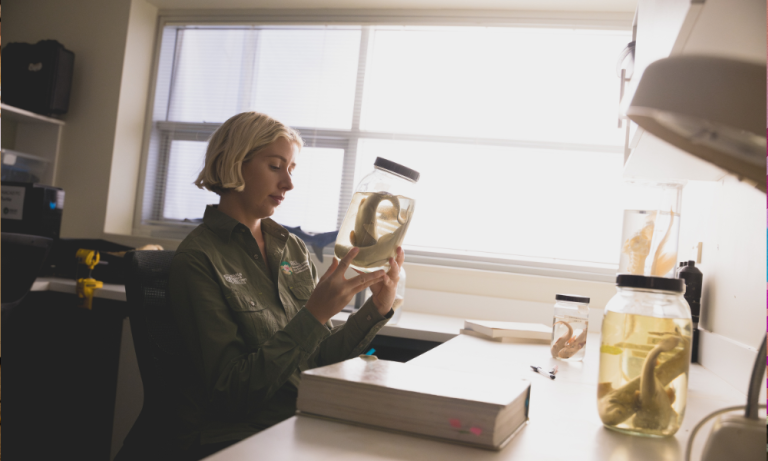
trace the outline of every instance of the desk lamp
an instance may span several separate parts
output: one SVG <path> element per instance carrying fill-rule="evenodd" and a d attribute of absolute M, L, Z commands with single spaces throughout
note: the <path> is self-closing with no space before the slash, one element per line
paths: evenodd
<path fill-rule="evenodd" d="M 689 55 L 670 57 L 656 61 L 645 70 L 627 113 L 629 118 L 651 134 L 699 158 L 712 163 L 762 191 L 766 192 L 766 112 L 766 68 L 764 63 L 759 64 L 718 57 Z M 766 420 L 758 417 L 758 398 L 766 365 L 766 339 L 764 339 L 753 370 L 745 415 L 721 415 L 715 422 L 704 449 L 702 461 L 763 459 Z M 691 434 L 686 452 L 686 461 L 690 459 L 692 443 L 697 432 L 710 418 L 745 407 L 729 407 L 715 412 L 701 420 Z"/>
<path fill-rule="evenodd" d="M 712 56 L 683 55 L 661 59 L 649 65 L 643 74 L 626 115 L 647 132 L 699 158 L 712 163 L 762 191 L 766 191 L 766 70 L 765 62 L 760 64 Z"/>

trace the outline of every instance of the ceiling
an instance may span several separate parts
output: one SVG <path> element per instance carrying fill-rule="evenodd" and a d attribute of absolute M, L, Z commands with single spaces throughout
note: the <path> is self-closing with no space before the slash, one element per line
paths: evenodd
<path fill-rule="evenodd" d="M 637 0 L 146 0 L 160 9 L 279 9 L 426 9 L 453 10 L 458 9 L 487 10 L 528 11 L 607 12 L 634 13 Z"/>

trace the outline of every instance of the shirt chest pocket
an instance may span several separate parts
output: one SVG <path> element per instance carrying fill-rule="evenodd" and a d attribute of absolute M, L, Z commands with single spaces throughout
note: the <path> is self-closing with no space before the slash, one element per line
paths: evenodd
<path fill-rule="evenodd" d="M 288 277 L 285 282 L 288 286 L 288 288 L 294 298 L 304 305 L 311 295 L 314 289 L 314 281 L 309 271 L 306 272 Z"/>
<path fill-rule="evenodd" d="M 279 328 L 278 323 L 273 313 L 264 302 L 259 299 L 244 293 L 232 292 L 226 296 L 233 315 L 233 317 L 238 326 L 238 333 L 242 335 L 248 347 L 257 347 L 272 337 Z"/>

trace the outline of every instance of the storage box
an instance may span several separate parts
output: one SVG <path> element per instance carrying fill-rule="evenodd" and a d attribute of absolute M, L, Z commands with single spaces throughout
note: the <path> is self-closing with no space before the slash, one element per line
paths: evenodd
<path fill-rule="evenodd" d="M 0 178 L 3 182 L 8 181 L 31 183 L 39 183 L 44 178 L 51 163 L 49 160 L 33 155 L 19 152 L 8 149 L 2 149 L 1 153 L 2 159 Z"/>

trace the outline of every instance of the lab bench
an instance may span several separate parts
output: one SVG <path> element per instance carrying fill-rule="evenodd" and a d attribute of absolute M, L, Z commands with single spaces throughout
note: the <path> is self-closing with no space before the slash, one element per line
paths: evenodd
<path fill-rule="evenodd" d="M 296 460 L 323 459 L 362 461 L 438 459 L 444 461 L 476 460 L 577 461 L 619 460 L 624 461 L 675 461 L 684 459 L 686 443 L 694 426 L 710 412 L 728 406 L 744 404 L 747 396 L 698 364 L 691 365 L 687 408 L 682 427 L 673 437 L 661 438 L 636 437 L 608 430 L 602 424 L 597 412 L 596 397 L 600 334 L 590 333 L 588 339 L 585 360 L 581 363 L 557 362 L 551 358 L 548 344 L 516 343 L 501 343 L 464 335 L 459 335 L 412 360 L 408 364 L 480 374 L 493 378 L 525 378 L 531 381 L 529 422 L 500 452 L 488 451 L 407 435 L 303 416 L 295 416 L 213 455 L 207 461 L 242 461 L 264 459 Z M 559 370 L 554 381 L 531 371 L 530 365 L 550 367 L 559 365 Z M 693 459 L 697 459 L 707 437 L 706 429 L 695 439 Z"/>

